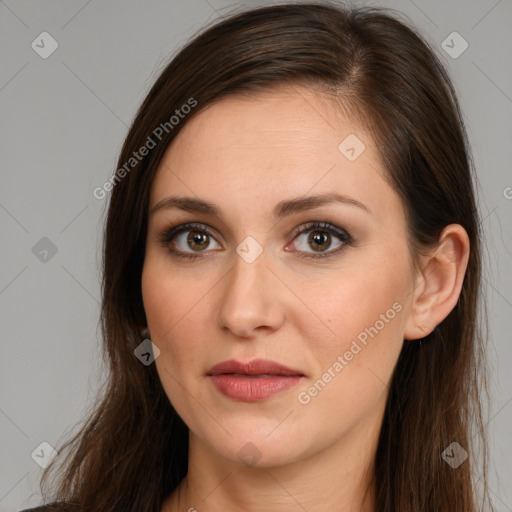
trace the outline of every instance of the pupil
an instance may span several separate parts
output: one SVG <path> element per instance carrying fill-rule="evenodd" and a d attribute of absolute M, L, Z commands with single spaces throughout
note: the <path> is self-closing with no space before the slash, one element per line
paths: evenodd
<path fill-rule="evenodd" d="M 187 240 L 188 241 L 190 246 L 195 245 L 200 246 L 198 250 L 202 250 L 204 249 L 208 246 L 208 242 L 207 235 L 203 233 L 195 232 L 190 232 L 190 233 Z"/>
<path fill-rule="evenodd" d="M 313 248 L 317 251 L 328 248 L 329 244 L 329 239 L 330 235 L 324 232 L 316 231 L 317 232 L 312 232 L 309 238 L 309 242 L 312 243 Z"/>

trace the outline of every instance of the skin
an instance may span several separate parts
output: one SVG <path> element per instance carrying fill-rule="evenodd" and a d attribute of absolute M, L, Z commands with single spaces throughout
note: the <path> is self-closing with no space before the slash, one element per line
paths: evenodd
<path fill-rule="evenodd" d="M 188 122 L 166 152 L 151 188 L 150 209 L 170 195 L 200 198 L 216 205 L 223 216 L 161 208 L 150 215 L 142 282 L 143 299 L 152 341 L 162 351 L 155 362 L 166 395 L 190 429 L 189 473 L 178 489 L 166 499 L 162 510 L 239 511 L 374 511 L 373 463 L 391 376 L 404 341 L 422 338 L 447 316 L 458 300 L 469 253 L 468 237 L 461 225 L 446 226 L 436 247 L 419 259 L 416 271 L 407 240 L 405 215 L 400 197 L 384 179 L 385 173 L 373 141 L 364 127 L 343 116 L 328 97 L 313 89 L 285 87 L 251 96 L 233 96 L 217 101 Z M 237 402 L 217 392 L 206 372 L 215 364 L 232 358 L 245 362 L 255 358 L 271 359 L 305 374 L 298 386 L 257 403 Z M 349 348 L 358 335 L 381 319 L 394 304 L 401 308 L 353 357 L 307 404 L 299 402 L 298 393 L 307 391 Z M 335 192 L 363 203 L 368 209 L 336 202 L 274 220 L 270 214 L 279 201 Z M 200 223 L 210 227 L 213 237 L 206 236 L 205 250 L 186 239 L 192 229 L 166 244 L 198 257 L 194 261 L 174 256 L 157 238 L 170 226 L 188 222 Z M 349 232 L 354 242 L 344 246 L 337 237 L 317 227 L 294 237 L 294 229 L 313 221 L 326 221 Z M 349 161 L 337 147 L 350 134 L 355 134 L 367 147 L 355 161 Z M 264 251 L 254 262 L 248 264 L 235 250 L 248 235 L 254 238 Z M 323 258 L 306 258 L 318 254 L 307 236 L 317 231 L 327 236 Z M 248 464 L 236 454 L 247 452 L 247 443 L 254 445 L 257 460 Z"/>

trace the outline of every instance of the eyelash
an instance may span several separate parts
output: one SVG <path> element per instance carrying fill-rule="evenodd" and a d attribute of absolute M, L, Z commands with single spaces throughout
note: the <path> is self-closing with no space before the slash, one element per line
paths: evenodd
<path fill-rule="evenodd" d="M 316 230 L 326 232 L 336 237 L 342 242 L 341 246 L 334 250 L 314 255 L 302 255 L 298 257 L 314 259 L 330 257 L 342 250 L 353 243 L 352 236 L 345 230 L 338 227 L 329 221 L 313 221 L 302 225 L 294 230 L 293 235 L 293 241 L 301 234 Z M 186 223 L 178 225 L 171 226 L 164 230 L 158 237 L 158 242 L 170 252 L 173 256 L 193 260 L 202 257 L 200 252 L 192 253 L 183 252 L 172 248 L 170 244 L 177 235 L 189 231 L 194 231 L 206 234 L 210 237 L 215 239 L 215 237 L 209 229 L 205 229 L 206 224 L 198 223 Z"/>

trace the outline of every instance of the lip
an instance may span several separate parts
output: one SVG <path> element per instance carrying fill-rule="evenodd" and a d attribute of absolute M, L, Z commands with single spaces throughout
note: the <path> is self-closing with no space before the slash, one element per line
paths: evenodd
<path fill-rule="evenodd" d="M 259 359 L 255 359 L 248 362 L 244 363 L 231 359 L 215 365 L 208 371 L 208 375 L 234 374 L 256 376 L 260 376 L 266 374 L 274 376 L 303 376 L 303 374 L 300 370 L 291 369 L 285 366 L 270 360 Z"/>
<path fill-rule="evenodd" d="M 245 363 L 234 360 L 228 360 L 213 366 L 207 373 L 217 390 L 229 398 L 240 401 L 251 402 L 261 401 L 297 385 L 305 375 L 298 370 L 292 369 L 270 360 L 256 359 Z"/>

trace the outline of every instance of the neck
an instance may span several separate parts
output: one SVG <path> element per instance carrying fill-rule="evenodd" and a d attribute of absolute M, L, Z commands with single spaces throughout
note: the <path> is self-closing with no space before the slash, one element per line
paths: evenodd
<path fill-rule="evenodd" d="M 163 511 L 218 512 L 228 510 L 232 512 L 271 510 L 275 512 L 288 512 L 292 510 L 314 512 L 333 510 L 351 512 L 375 512 L 375 483 L 373 479 L 374 460 L 379 431 L 374 422 L 366 428 L 360 425 L 341 439 L 322 451 L 281 466 L 247 468 L 222 458 L 206 446 L 194 434 L 190 434 L 188 474 L 179 487 L 166 501 Z"/>

